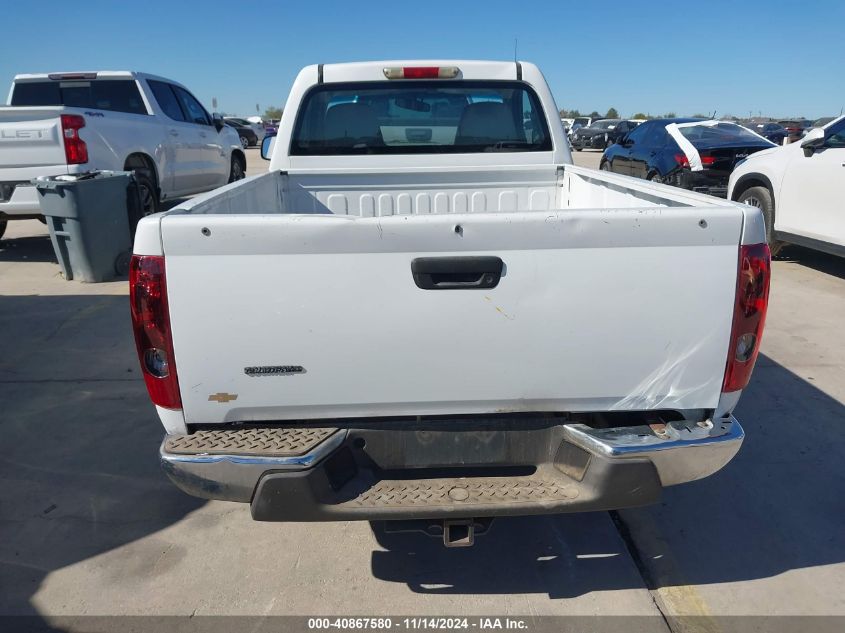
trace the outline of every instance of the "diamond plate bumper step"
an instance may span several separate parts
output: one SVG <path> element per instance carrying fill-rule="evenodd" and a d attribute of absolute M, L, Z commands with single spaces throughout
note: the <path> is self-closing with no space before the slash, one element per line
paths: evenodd
<path fill-rule="evenodd" d="M 203 430 L 187 435 L 169 435 L 164 444 L 164 450 L 168 453 L 178 455 L 226 455 L 274 457 L 304 456 L 337 431 L 337 428 L 261 428 L 233 429 L 229 428 L 220 430 Z"/>
<path fill-rule="evenodd" d="M 377 483 L 349 502 L 362 507 L 373 507 L 468 506 L 481 504 L 533 502 L 537 503 L 573 500 L 579 493 L 577 486 L 534 477 L 473 478 L 396 481 L 385 480 Z"/>

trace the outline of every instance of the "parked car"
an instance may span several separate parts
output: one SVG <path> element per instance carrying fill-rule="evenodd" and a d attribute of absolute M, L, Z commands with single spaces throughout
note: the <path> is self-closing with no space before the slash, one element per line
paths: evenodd
<path fill-rule="evenodd" d="M 29 183 L 34 177 L 74 174 L 96 170 L 134 170 L 141 190 L 145 213 L 157 212 L 161 201 L 210 190 L 245 176 L 246 159 L 237 135 L 219 116 L 212 116 L 184 86 L 172 80 L 144 73 L 124 71 L 99 71 L 18 75 L 14 78 L 7 107 L 0 107 L 0 236 L 5 230 L 7 220 L 42 217 L 35 187 Z"/>
<path fill-rule="evenodd" d="M 787 130 L 789 142 L 793 142 L 801 138 L 807 130 L 813 127 L 813 123 L 805 119 L 795 119 L 793 120 L 784 120 L 778 121 L 778 124 L 785 128 Z"/>
<path fill-rule="evenodd" d="M 782 145 L 784 140 L 788 137 L 788 131 L 784 127 L 777 123 L 771 122 L 765 122 L 748 125 L 749 129 L 762 136 L 768 140 L 778 145 Z"/>
<path fill-rule="evenodd" d="M 581 128 L 589 126 L 593 120 L 591 117 L 576 117 L 571 124 L 568 129 L 568 133 L 571 139 L 572 134 L 577 130 Z"/>
<path fill-rule="evenodd" d="M 279 137 L 265 139 L 261 155 L 270 159 L 270 171 L 140 222 L 136 237 L 129 292 L 139 359 L 150 396 L 167 433 L 159 453 L 165 472 L 181 489 L 198 496 L 250 503 L 253 518 L 264 521 L 416 519 L 439 523 L 446 545 L 472 544 L 475 521 L 484 517 L 602 510 L 657 502 L 664 487 L 704 477 L 724 466 L 739 449 L 744 434 L 731 413 L 754 365 L 766 309 L 769 261 L 760 209 L 573 165 L 556 106 L 541 71 L 530 62 L 424 62 L 312 65 L 302 70 L 291 88 Z"/>
<path fill-rule="evenodd" d="M 621 119 L 602 119 L 593 122 L 592 124 L 586 127 L 581 127 L 572 134 L 571 141 L 573 148 L 577 151 L 584 149 L 603 149 L 613 143 L 612 139 L 616 126 L 621 123 Z"/>
<path fill-rule="evenodd" d="M 224 117 L 225 120 L 233 122 L 242 127 L 247 127 L 252 130 L 256 138 L 256 142 L 251 142 L 252 145 L 260 145 L 266 133 L 263 123 L 257 123 L 251 120 L 238 117 L 228 117 Z"/>
<path fill-rule="evenodd" d="M 641 124 L 641 122 L 632 120 L 622 120 L 607 132 L 608 138 L 608 143 L 611 144 L 618 142 L 622 138 Z"/>
<path fill-rule="evenodd" d="M 224 119 L 224 123 L 236 131 L 238 135 L 241 146 L 245 149 L 251 146 L 255 146 L 259 144 L 257 135 L 256 134 L 252 127 L 243 125 L 238 123 L 232 119 Z"/>
<path fill-rule="evenodd" d="M 798 143 L 757 153 L 740 163 L 731 175 L 729 186 L 729 198 L 761 209 L 765 220 L 767 238 L 773 253 L 777 253 L 785 243 L 793 243 L 845 257 L 845 214 L 842 209 L 845 198 L 845 116 L 826 124 L 825 128 L 814 128 Z"/>
<path fill-rule="evenodd" d="M 602 169 L 664 183 L 719 197 L 726 197 L 729 176 L 737 162 L 760 150 L 771 148 L 773 144 L 739 125 L 731 122 L 688 118 L 658 119 L 645 122 L 606 150 L 599 165 Z"/>

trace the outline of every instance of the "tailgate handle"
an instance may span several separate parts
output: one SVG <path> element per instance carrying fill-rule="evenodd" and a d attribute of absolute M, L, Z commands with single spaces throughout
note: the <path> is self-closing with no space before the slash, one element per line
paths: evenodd
<path fill-rule="evenodd" d="M 465 257 L 427 257 L 414 259 L 411 264 L 411 268 L 414 280 L 417 286 L 422 289 L 432 290 L 447 289 L 487 289 L 496 287 L 501 277 L 504 265 L 502 260 L 498 257 L 488 256 L 467 256 Z"/>

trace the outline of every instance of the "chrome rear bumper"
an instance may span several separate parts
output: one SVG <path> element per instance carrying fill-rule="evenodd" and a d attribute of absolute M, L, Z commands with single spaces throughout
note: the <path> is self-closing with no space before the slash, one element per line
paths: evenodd
<path fill-rule="evenodd" d="M 732 418 L 713 423 L 709 421 L 701 423 L 667 424 L 657 429 L 650 427 L 651 433 L 644 432 L 644 427 L 595 429 L 582 425 L 566 425 L 567 440 L 594 455 L 612 460 L 646 458 L 655 465 L 663 486 L 675 485 L 707 477 L 723 467 L 739 452 L 745 433 L 737 420 Z"/>
<path fill-rule="evenodd" d="M 362 424 L 354 428 L 326 429 L 325 438 L 302 454 L 225 454 L 218 450 L 191 454 L 171 452 L 174 436 L 167 436 L 160 449 L 161 464 L 172 481 L 185 492 L 199 497 L 253 503 L 253 515 L 264 520 L 319 520 L 450 516 L 462 512 L 470 517 L 609 509 L 656 502 L 663 487 L 703 478 L 721 469 L 738 451 L 745 436 L 739 423 L 732 417 L 715 423 L 688 423 L 597 429 L 579 424 L 461 430 L 374 429 Z M 469 495 L 488 495 L 493 501 L 468 507 L 464 487 Z M 406 505 L 386 503 L 382 490 L 389 490 L 387 497 L 414 498 Z M 473 467 L 473 473 L 449 475 L 447 470 Z M 544 491 L 529 499 L 521 492 L 534 488 Z M 438 493 L 444 490 L 461 489 L 452 499 Z M 490 492 L 489 486 L 507 489 L 501 494 Z M 395 472 L 415 472 L 406 479 Z"/>

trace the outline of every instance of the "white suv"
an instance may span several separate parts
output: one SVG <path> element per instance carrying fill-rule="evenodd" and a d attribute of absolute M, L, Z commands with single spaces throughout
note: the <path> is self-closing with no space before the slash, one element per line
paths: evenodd
<path fill-rule="evenodd" d="M 822 128 L 813 128 L 800 142 L 755 153 L 737 166 L 730 177 L 728 194 L 729 199 L 760 207 L 764 215 L 768 240 L 774 255 L 785 243 L 793 243 L 838 255 L 845 256 L 845 156 L 845 117 L 840 117 Z"/>

